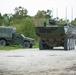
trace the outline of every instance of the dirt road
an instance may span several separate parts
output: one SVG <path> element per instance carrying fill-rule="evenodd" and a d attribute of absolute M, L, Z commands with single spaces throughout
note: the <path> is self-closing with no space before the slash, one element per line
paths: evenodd
<path fill-rule="evenodd" d="M 76 50 L 72 50 L 68 51 L 62 50 L 62 48 L 53 50 L 44 50 L 40 51 L 37 47 L 36 49 L 22 49 L 18 50 L 4 51 L 0 50 L 0 75 L 76 75 Z"/>

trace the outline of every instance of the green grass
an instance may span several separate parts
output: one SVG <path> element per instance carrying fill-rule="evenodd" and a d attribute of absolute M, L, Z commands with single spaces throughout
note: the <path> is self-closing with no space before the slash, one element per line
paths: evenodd
<path fill-rule="evenodd" d="M 38 48 L 38 45 L 34 45 L 36 46 L 33 46 L 33 48 Z"/>
<path fill-rule="evenodd" d="M 22 46 L 18 45 L 12 45 L 8 46 L 0 46 L 0 50 L 13 50 L 20 49 L 24 49 Z M 38 45 L 34 45 L 33 48 L 38 48 Z"/>
<path fill-rule="evenodd" d="M 13 50 L 18 49 L 22 49 L 24 47 L 17 45 L 19 46 L 15 45 L 12 45 L 8 46 L 0 46 L 0 50 Z"/>
<path fill-rule="evenodd" d="M 32 47 L 34 48 L 38 48 L 38 43 L 37 43 Z"/>

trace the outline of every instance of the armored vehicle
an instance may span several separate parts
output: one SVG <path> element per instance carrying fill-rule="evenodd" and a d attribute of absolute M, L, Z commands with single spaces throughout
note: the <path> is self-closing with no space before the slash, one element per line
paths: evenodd
<path fill-rule="evenodd" d="M 26 37 L 22 34 L 16 33 L 16 28 L 14 27 L 12 27 L 0 26 L 0 46 L 4 46 L 12 44 L 15 45 L 21 45 L 25 48 L 32 48 L 32 47 L 34 44 L 34 39 L 27 37 Z"/>
<path fill-rule="evenodd" d="M 39 48 L 40 50 L 49 49 L 54 49 L 52 48 L 60 46 L 64 47 L 65 50 L 68 50 L 75 49 L 75 45 L 76 31 L 76 27 L 67 25 L 68 24 L 60 25 L 55 25 L 57 24 L 53 21 L 50 21 L 50 25 L 46 26 L 46 23 L 44 23 L 44 26 L 39 27 L 35 27 L 35 30 L 36 34 L 39 38 Z"/>

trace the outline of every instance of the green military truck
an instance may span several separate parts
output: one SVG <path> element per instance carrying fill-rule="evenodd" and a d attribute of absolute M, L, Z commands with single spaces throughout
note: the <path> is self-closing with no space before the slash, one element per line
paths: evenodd
<path fill-rule="evenodd" d="M 32 47 L 34 44 L 34 39 L 27 37 L 26 37 L 22 34 L 16 33 L 16 28 L 14 27 L 12 27 L 0 26 L 0 46 L 4 46 L 12 44 L 13 45 L 21 45 L 25 48 L 32 48 Z"/>
<path fill-rule="evenodd" d="M 76 33 L 76 26 L 70 25 L 66 24 L 68 23 L 62 25 L 58 25 L 57 23 L 58 22 L 53 19 L 49 19 L 49 25 L 46 25 L 46 23 L 44 23 L 44 26 L 40 26 L 39 28 L 39 26 L 35 27 L 35 30 L 36 34 L 39 38 L 39 48 L 40 50 L 49 49 L 54 49 L 52 48 L 61 46 L 65 49 L 63 50 L 70 50 L 75 49 L 75 45 Z"/>
<path fill-rule="evenodd" d="M 76 27 L 70 26 L 58 26 L 54 25 L 56 26 L 52 25 L 51 26 L 43 27 L 35 27 L 36 34 L 39 38 L 39 48 L 40 50 L 49 49 L 54 49 L 52 48 L 60 46 L 64 47 L 64 50 L 68 50 L 75 49 L 75 45 L 76 33 Z"/>

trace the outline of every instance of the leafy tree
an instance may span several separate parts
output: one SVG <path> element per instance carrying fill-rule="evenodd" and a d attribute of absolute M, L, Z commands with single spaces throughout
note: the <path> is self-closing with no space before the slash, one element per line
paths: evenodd
<path fill-rule="evenodd" d="M 51 17 L 51 10 L 43 11 L 45 10 L 40 11 L 40 9 L 34 17 L 35 18 L 34 21 L 36 26 L 40 26 L 44 24 L 44 21 L 48 22 L 46 23 L 48 24 Z"/>
<path fill-rule="evenodd" d="M 71 23 L 71 24 L 76 26 L 76 17 Z"/>
<path fill-rule="evenodd" d="M 50 22 L 52 19 L 51 11 L 52 12 L 51 10 L 47 10 L 46 13 L 46 18 L 47 24 L 50 24 Z"/>
<path fill-rule="evenodd" d="M 18 7 L 16 7 L 15 10 L 15 14 L 12 16 L 18 19 L 25 18 L 26 17 L 28 12 L 27 9 L 24 8 L 20 6 Z"/>
<path fill-rule="evenodd" d="M 23 19 L 21 23 L 21 28 L 24 35 L 25 33 L 25 35 L 30 37 L 35 38 L 35 34 L 34 25 L 35 27 L 33 20 L 32 19 L 27 17 L 28 18 Z"/>
<path fill-rule="evenodd" d="M 37 19 L 44 18 L 46 14 L 46 11 L 42 10 L 41 12 L 40 9 L 34 17 Z"/>
<path fill-rule="evenodd" d="M 52 11 L 51 10 L 47 10 L 45 15 L 47 16 L 45 17 L 51 19 L 52 15 L 51 14 Z"/>
<path fill-rule="evenodd" d="M 0 19 L 3 19 L 3 17 L 0 12 Z"/>
<path fill-rule="evenodd" d="M 9 25 L 9 18 L 8 14 L 4 14 L 3 17 L 3 21 L 4 25 L 7 25 L 5 26 Z"/>
<path fill-rule="evenodd" d="M 62 19 L 59 19 L 58 22 L 59 26 L 60 25 L 66 24 L 66 21 Z"/>
<path fill-rule="evenodd" d="M 2 25 L 3 17 L 1 13 L 0 14 L 0 27 Z"/>

